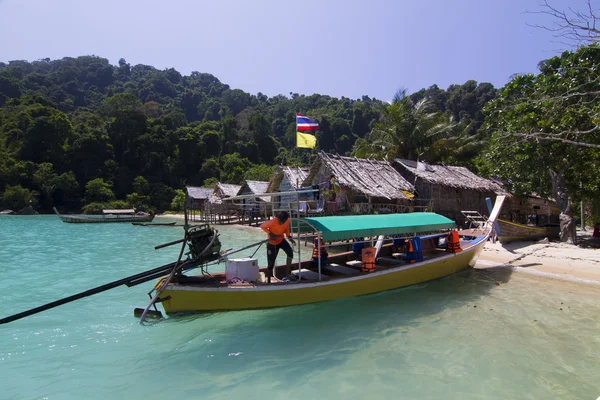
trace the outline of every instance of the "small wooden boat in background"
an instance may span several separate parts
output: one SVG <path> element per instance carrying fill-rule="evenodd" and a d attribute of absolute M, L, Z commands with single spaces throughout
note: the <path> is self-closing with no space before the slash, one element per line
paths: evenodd
<path fill-rule="evenodd" d="M 516 241 L 540 240 L 545 238 L 552 239 L 557 239 L 560 234 L 560 226 L 540 226 L 526 225 L 499 219 L 496 221 L 496 232 L 498 240 L 502 243 L 508 243 Z"/>
<path fill-rule="evenodd" d="M 139 226 L 175 226 L 176 222 L 160 223 L 152 223 L 136 222 L 132 222 L 132 225 Z"/>
<path fill-rule="evenodd" d="M 68 215 L 60 214 L 54 206 L 55 212 L 63 222 L 70 223 L 102 223 L 125 222 L 150 222 L 154 219 L 154 215 L 140 212 L 136 213 L 134 209 L 110 210 L 103 210 L 103 215 L 88 215 L 84 214 Z"/>

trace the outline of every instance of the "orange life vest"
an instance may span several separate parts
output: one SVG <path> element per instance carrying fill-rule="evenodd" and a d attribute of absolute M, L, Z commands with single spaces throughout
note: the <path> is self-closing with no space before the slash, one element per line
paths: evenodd
<path fill-rule="evenodd" d="M 460 242 L 459 238 L 458 233 L 457 231 L 452 231 L 447 237 L 447 247 L 446 251 L 448 252 L 455 253 L 461 252 L 462 250 L 460 246 Z"/>
<path fill-rule="evenodd" d="M 376 248 L 372 247 L 367 247 L 369 248 L 363 248 L 362 251 L 362 268 L 361 268 L 363 272 L 375 272 L 376 268 L 375 261 Z"/>
<path fill-rule="evenodd" d="M 314 244 L 314 248 L 312 256 L 313 259 L 318 259 L 319 257 L 319 250 L 317 246 L 317 241 L 315 241 Z M 320 255 L 322 259 L 328 257 L 328 253 L 325 246 L 321 245 Z"/>

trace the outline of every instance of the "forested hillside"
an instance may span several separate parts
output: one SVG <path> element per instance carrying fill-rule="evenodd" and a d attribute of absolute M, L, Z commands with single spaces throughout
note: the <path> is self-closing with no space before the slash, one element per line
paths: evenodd
<path fill-rule="evenodd" d="M 87 212 L 118 200 L 128 202 L 115 205 L 128 205 L 152 211 L 168 209 L 176 191 L 186 185 L 201 185 L 216 181 L 239 183 L 245 179 L 267 180 L 275 164 L 308 164 L 316 150 L 379 157 L 398 156 L 470 165 L 481 149 L 482 138 L 476 135 L 484 120 L 482 107 L 497 94 L 492 84 L 469 81 L 462 85 L 452 85 L 446 91 L 435 86 L 410 94 L 399 91 L 394 102 L 403 103 L 402 116 L 413 129 L 407 131 L 408 138 L 417 138 L 417 145 L 406 139 L 390 153 L 389 146 L 368 147 L 377 141 L 378 132 L 389 128 L 391 104 L 364 96 L 360 99 L 338 98 L 317 94 L 307 96 L 294 93 L 269 97 L 261 93 L 255 95 L 231 88 L 209 73 L 193 72 L 186 77 L 174 69 L 159 70 L 147 65 L 130 66 L 123 58 L 115 67 L 105 59 L 93 55 L 59 60 L 15 61 L 0 64 L 0 207 L 18 209 L 30 203 L 46 212 L 54 205 L 74 211 L 86 205 Z M 298 111 L 320 122 L 317 149 L 295 149 L 295 115 Z M 434 128 L 444 124 L 444 131 L 423 132 L 422 120 L 435 120 Z M 390 88 L 391 96 L 397 88 Z"/>

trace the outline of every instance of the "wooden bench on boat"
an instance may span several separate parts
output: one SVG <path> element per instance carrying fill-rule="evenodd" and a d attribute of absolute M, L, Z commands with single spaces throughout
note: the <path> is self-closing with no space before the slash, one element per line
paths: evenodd
<path fill-rule="evenodd" d="M 405 260 L 403 258 L 389 257 L 380 257 L 376 260 L 379 266 L 379 263 L 383 263 L 385 265 L 391 265 L 406 264 Z"/>
<path fill-rule="evenodd" d="M 342 275 L 357 275 L 361 272 L 357 269 L 348 267 L 334 263 L 332 263 L 323 267 L 324 272 L 325 271 L 332 272 Z"/>
<path fill-rule="evenodd" d="M 319 279 L 319 273 L 305 268 L 300 269 L 302 270 L 293 270 L 292 273 L 296 278 L 300 277 L 302 281 L 303 280 L 311 280 L 318 281 Z M 330 277 L 326 275 L 322 274 L 321 275 L 321 280 L 325 280 L 330 279 Z"/>

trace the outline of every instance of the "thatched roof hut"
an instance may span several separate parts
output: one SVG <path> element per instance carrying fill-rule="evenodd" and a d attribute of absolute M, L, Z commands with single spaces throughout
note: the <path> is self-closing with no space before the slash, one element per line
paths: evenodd
<path fill-rule="evenodd" d="M 246 180 L 236 195 L 245 195 L 254 194 L 258 195 L 262 194 L 267 193 L 267 189 L 269 185 L 269 182 L 263 181 Z M 252 202 L 256 203 L 257 201 L 266 202 L 270 202 L 270 196 L 264 197 L 266 196 L 261 197 L 257 196 L 259 197 L 247 199 L 246 204 L 248 202 Z"/>
<path fill-rule="evenodd" d="M 261 220 L 264 216 L 265 220 L 271 212 L 272 207 L 270 196 L 257 196 L 255 197 L 240 199 L 235 201 L 235 205 L 240 209 L 243 223 L 244 217 L 248 215 L 250 224 Z M 265 181 L 260 181 L 246 180 L 236 195 L 258 195 L 266 193 L 269 183 Z"/>
<path fill-rule="evenodd" d="M 207 211 L 211 217 L 216 219 L 218 215 L 219 222 L 223 222 L 223 218 L 227 218 L 230 223 L 229 218 L 233 218 L 238 212 L 240 208 L 231 201 L 223 201 L 224 199 L 236 196 L 242 185 L 226 184 L 218 182 L 214 185 L 212 194 L 208 197 Z"/>
<path fill-rule="evenodd" d="M 268 184 L 267 192 L 271 193 L 274 192 L 285 192 L 299 189 L 309 173 L 309 167 L 302 167 L 278 166 L 275 170 Z"/>
<path fill-rule="evenodd" d="M 230 197 L 233 197 L 237 195 L 242 185 L 229 184 L 225 184 L 220 182 L 216 182 L 213 188 L 213 192 L 208 201 L 212 204 L 221 204 L 223 199 Z"/>
<path fill-rule="evenodd" d="M 213 192 L 215 188 L 210 188 L 190 186 L 186 186 L 187 201 L 187 205 L 188 209 L 199 210 L 204 210 L 205 206 Z"/>
<path fill-rule="evenodd" d="M 403 177 L 414 184 L 418 196 L 422 199 L 432 199 L 434 211 L 455 220 L 458 224 L 463 224 L 465 219 L 461 211 L 477 211 L 483 215 L 490 215 L 485 201 L 485 197 L 491 197 L 493 201 L 498 194 L 506 194 L 499 184 L 491 180 L 480 177 L 470 171 L 466 167 L 427 164 L 428 163 L 402 159 L 396 159 L 394 165 Z"/>
<path fill-rule="evenodd" d="M 268 193 L 281 192 L 291 192 L 299 189 L 308 175 L 309 167 L 301 167 L 279 166 L 275 170 L 268 184 L 267 191 Z M 289 209 L 296 208 L 295 202 L 298 200 L 298 197 L 293 195 L 285 195 L 283 196 L 278 196 L 275 200 L 275 207 L 278 209 Z"/>
<path fill-rule="evenodd" d="M 321 195 L 328 201 L 328 206 L 336 206 L 330 203 L 337 203 L 337 207 L 341 209 L 345 208 L 354 213 L 380 211 L 396 212 L 402 211 L 399 206 L 405 206 L 412 205 L 411 199 L 415 188 L 397 172 L 389 162 L 340 156 L 323 152 L 319 152 L 316 160 L 312 165 L 302 186 L 318 186 L 321 191 Z M 378 210 L 372 208 L 371 204 L 384 204 L 387 206 Z"/>
<path fill-rule="evenodd" d="M 425 162 L 420 162 L 402 159 L 395 159 L 396 165 L 411 173 L 414 180 L 414 176 L 419 180 L 432 185 L 442 185 L 454 188 L 493 192 L 496 193 L 504 193 L 502 187 L 497 183 L 491 180 L 480 177 L 464 167 L 457 166 L 437 165 L 429 164 Z"/>

